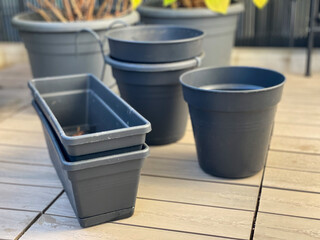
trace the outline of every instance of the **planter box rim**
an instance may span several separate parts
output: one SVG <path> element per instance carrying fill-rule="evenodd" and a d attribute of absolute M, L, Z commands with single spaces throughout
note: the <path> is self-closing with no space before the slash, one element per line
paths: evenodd
<path fill-rule="evenodd" d="M 142 15 L 147 17 L 162 18 L 203 18 L 218 17 L 222 17 L 232 15 L 236 15 L 244 11 L 244 4 L 239 2 L 237 3 L 231 4 L 226 15 L 220 14 L 212 11 L 206 8 L 194 8 L 190 9 L 186 8 L 182 8 L 174 9 L 166 8 L 159 6 L 152 6 L 152 4 L 148 5 L 148 4 L 143 5 L 138 8 L 138 12 Z"/>
<path fill-rule="evenodd" d="M 33 18 L 37 18 L 38 14 L 30 12 L 18 14 L 12 18 L 12 23 L 18 30 L 23 31 L 46 33 L 73 32 L 76 32 L 81 30 L 87 28 L 94 30 L 100 30 L 105 29 L 109 26 L 115 21 L 119 21 L 119 24 L 114 25 L 123 26 L 120 21 L 124 22 L 130 25 L 138 21 L 139 19 L 139 15 L 136 11 L 132 11 L 132 12 L 124 16 L 111 18 L 112 19 L 102 19 L 90 21 L 81 21 L 64 23 L 60 22 L 47 22 L 43 21 L 31 20 Z"/>

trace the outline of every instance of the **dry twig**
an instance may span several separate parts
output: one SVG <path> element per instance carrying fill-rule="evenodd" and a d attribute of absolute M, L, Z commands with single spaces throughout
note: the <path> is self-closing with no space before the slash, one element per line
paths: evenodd
<path fill-rule="evenodd" d="M 97 18 L 101 18 L 103 14 L 103 13 L 106 8 L 108 4 L 109 0 L 104 0 L 99 9 L 96 16 Z"/>
<path fill-rule="evenodd" d="M 27 2 L 27 7 L 31 9 L 33 11 L 38 13 L 45 21 L 50 22 L 52 21 L 51 17 L 42 9 L 36 7 L 29 2 Z"/>
<path fill-rule="evenodd" d="M 93 15 L 95 3 L 95 0 L 89 0 L 90 2 L 88 10 L 86 16 L 86 20 L 93 20 Z"/>
<path fill-rule="evenodd" d="M 55 16 L 62 22 L 67 22 L 67 20 L 63 15 L 61 11 L 56 7 L 48 0 L 43 0 L 43 3 L 45 7 L 52 11 Z"/>
<path fill-rule="evenodd" d="M 70 0 L 74 13 L 76 14 L 78 19 L 81 20 L 83 19 L 83 15 L 81 11 L 81 7 L 80 9 L 79 6 L 76 2 L 75 0 Z"/>
<path fill-rule="evenodd" d="M 122 0 L 118 0 L 116 5 L 115 14 L 117 16 L 119 16 L 121 12 L 121 8 Z"/>
<path fill-rule="evenodd" d="M 74 21 L 74 18 L 72 10 L 70 4 L 69 0 L 63 0 L 64 7 L 66 11 L 67 17 L 69 21 Z"/>

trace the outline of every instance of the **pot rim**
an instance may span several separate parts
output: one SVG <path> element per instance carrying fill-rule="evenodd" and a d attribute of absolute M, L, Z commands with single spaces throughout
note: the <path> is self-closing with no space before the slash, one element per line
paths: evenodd
<path fill-rule="evenodd" d="M 121 61 L 111 58 L 110 55 L 106 56 L 105 58 L 106 62 L 114 68 L 122 70 L 132 71 L 143 72 L 158 72 L 171 71 L 180 70 L 188 68 L 195 67 L 201 65 L 201 62 L 205 55 L 203 52 L 201 55 L 187 60 L 169 63 L 150 63 L 146 64 L 142 63 L 134 63 Z"/>
<path fill-rule="evenodd" d="M 285 76 L 281 73 L 274 70 L 272 70 L 265 68 L 260 67 L 242 66 L 228 66 L 224 67 L 210 67 L 200 68 L 193 70 L 188 71 L 184 73 L 180 76 L 180 83 L 185 87 L 195 91 L 210 93 L 219 94 L 247 94 L 261 92 L 270 91 L 270 90 L 278 88 L 284 85 L 286 80 Z M 220 69 L 254 69 L 260 71 L 266 71 L 271 72 L 281 78 L 282 78 L 280 82 L 280 83 L 270 87 L 264 87 L 259 89 L 241 90 L 227 90 L 209 89 L 205 89 L 197 87 L 196 87 L 185 82 L 185 79 L 187 75 L 194 73 L 211 70 L 212 71 L 217 70 Z"/>
<path fill-rule="evenodd" d="M 124 28 L 119 29 L 115 29 L 108 32 L 106 36 L 110 40 L 123 43 L 139 44 L 140 45 L 146 44 L 150 45 L 157 44 L 172 44 L 188 42 L 196 41 L 201 39 L 205 36 L 204 32 L 198 29 L 179 26 L 171 25 L 140 25 L 138 26 L 132 26 Z M 145 41 L 129 40 L 109 36 L 115 33 L 123 31 L 132 30 L 146 29 L 157 30 L 161 29 L 182 30 L 186 30 L 193 31 L 198 34 L 198 35 L 194 37 L 182 38 L 184 39 L 165 40 L 150 41 L 144 40 Z"/>
<path fill-rule="evenodd" d="M 196 8 L 188 9 L 186 8 L 170 9 L 158 6 L 154 6 L 146 4 L 143 5 L 138 8 L 138 11 L 141 15 L 149 17 L 158 18 L 199 18 L 222 17 L 232 15 L 236 15 L 244 11 L 244 4 L 239 2 L 236 3 L 232 4 L 231 4 L 228 9 L 226 15 L 220 14 L 212 11 L 206 8 Z"/>
<path fill-rule="evenodd" d="M 120 26 L 124 26 L 121 21 L 126 23 L 131 24 L 138 22 L 140 17 L 137 11 L 133 11 L 128 14 L 124 16 L 107 19 L 102 19 L 90 21 L 82 21 L 62 23 L 63 22 L 49 22 L 24 19 L 33 15 L 33 16 L 37 16 L 39 14 L 31 12 L 27 12 L 16 15 L 12 18 L 12 25 L 16 27 L 19 31 L 25 31 L 45 33 L 73 32 L 76 32 L 86 28 L 89 28 L 93 30 L 98 30 L 105 29 L 116 21 L 120 21 L 112 27 Z"/>

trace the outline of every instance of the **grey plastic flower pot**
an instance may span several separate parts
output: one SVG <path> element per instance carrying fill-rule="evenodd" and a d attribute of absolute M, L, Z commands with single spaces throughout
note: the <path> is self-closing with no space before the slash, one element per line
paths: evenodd
<path fill-rule="evenodd" d="M 161 145 L 175 142 L 182 138 L 185 132 L 188 114 L 187 106 L 183 100 L 181 85 L 179 82 L 179 76 L 186 71 L 196 68 L 200 63 L 202 57 L 179 62 L 159 64 L 137 64 L 118 61 L 106 56 L 106 60 L 112 67 L 113 75 L 117 82 L 121 96 L 125 100 L 143 116 L 151 122 L 152 126 L 152 132 L 147 135 L 146 139 L 146 143 L 150 145 Z"/>
<path fill-rule="evenodd" d="M 134 210 L 141 168 L 144 160 L 149 155 L 149 148 L 145 144 L 142 150 L 138 151 L 110 156 L 72 163 L 66 161 L 61 148 L 62 147 L 55 133 L 34 101 L 33 105 L 41 120 L 51 160 L 61 181 L 80 224 L 83 227 L 87 227 L 132 216 Z"/>
<path fill-rule="evenodd" d="M 141 22 L 145 24 L 157 24 L 183 26 L 201 30 L 206 34 L 203 43 L 203 49 L 206 55 L 201 66 L 209 67 L 210 66 L 224 66 L 229 65 L 230 61 L 232 46 L 233 48 L 238 16 L 242 12 L 244 8 L 242 3 L 236 3 L 231 5 L 226 15 L 216 13 L 204 8 L 197 8 L 189 9 L 185 8 L 171 9 L 162 7 L 162 1 L 157 0 L 155 1 L 148 1 L 138 8 L 141 18 Z"/>
<path fill-rule="evenodd" d="M 184 97 L 189 106 L 199 163 L 201 167 L 205 172 L 219 177 L 234 178 L 239 178 L 251 176 L 261 170 L 264 165 L 269 145 L 277 105 L 281 98 L 285 77 L 281 74 L 267 69 L 248 67 L 224 67 L 220 68 L 207 68 L 191 71 L 186 73 L 181 76 L 180 80 L 183 86 L 183 91 Z"/>
<path fill-rule="evenodd" d="M 139 16 L 137 12 L 133 12 L 125 16 L 117 18 L 91 21 L 70 22 L 70 23 L 53 22 L 49 23 L 43 21 L 39 15 L 35 13 L 23 13 L 16 16 L 12 19 L 12 24 L 17 28 L 27 50 L 32 70 L 33 77 L 37 78 L 53 76 L 59 76 L 73 74 L 90 73 L 100 78 L 102 74 L 104 65 L 104 61 L 98 42 L 87 32 L 78 32 L 84 29 L 90 29 L 94 31 L 101 37 L 106 34 L 107 30 L 114 22 L 119 21 L 123 22 L 129 25 L 139 22 Z M 111 69 L 107 70 L 102 80 L 109 86 L 113 84 L 114 80 L 111 75 Z M 108 44 L 106 41 L 103 46 L 106 55 L 109 51 Z M 113 27 L 124 25 L 119 23 Z"/>
<path fill-rule="evenodd" d="M 89 74 L 83 74 L 30 80 L 28 85 L 34 98 L 57 134 L 67 153 L 71 156 L 79 156 L 141 145 L 145 143 L 145 136 L 151 129 L 150 123 L 139 114 L 123 100 L 106 87 L 103 83 L 93 76 Z M 74 133 L 82 132 L 82 135 L 75 137 Z"/>
<path fill-rule="evenodd" d="M 142 63 L 164 63 L 180 61 L 195 58 L 193 57 L 201 55 L 202 51 L 202 45 L 204 34 L 202 31 L 195 29 L 187 28 L 179 26 L 154 25 L 152 26 L 135 26 L 112 30 L 107 33 L 110 49 L 110 56 L 114 59 L 127 62 Z"/>

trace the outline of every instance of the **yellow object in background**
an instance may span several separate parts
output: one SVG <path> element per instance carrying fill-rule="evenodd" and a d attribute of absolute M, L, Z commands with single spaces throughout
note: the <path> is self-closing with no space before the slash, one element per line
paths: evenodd
<path fill-rule="evenodd" d="M 253 2 L 255 5 L 257 7 L 261 9 L 262 8 L 268 3 L 268 0 L 253 0 Z"/>
<path fill-rule="evenodd" d="M 141 4 L 143 0 L 131 0 L 132 8 L 134 10 Z"/>
<path fill-rule="evenodd" d="M 205 3 L 208 8 L 213 11 L 216 12 L 220 13 L 225 14 L 227 13 L 228 7 L 230 4 L 230 0 L 205 0 Z"/>
<path fill-rule="evenodd" d="M 163 6 L 167 7 L 168 6 L 176 2 L 178 0 L 163 0 Z"/>

